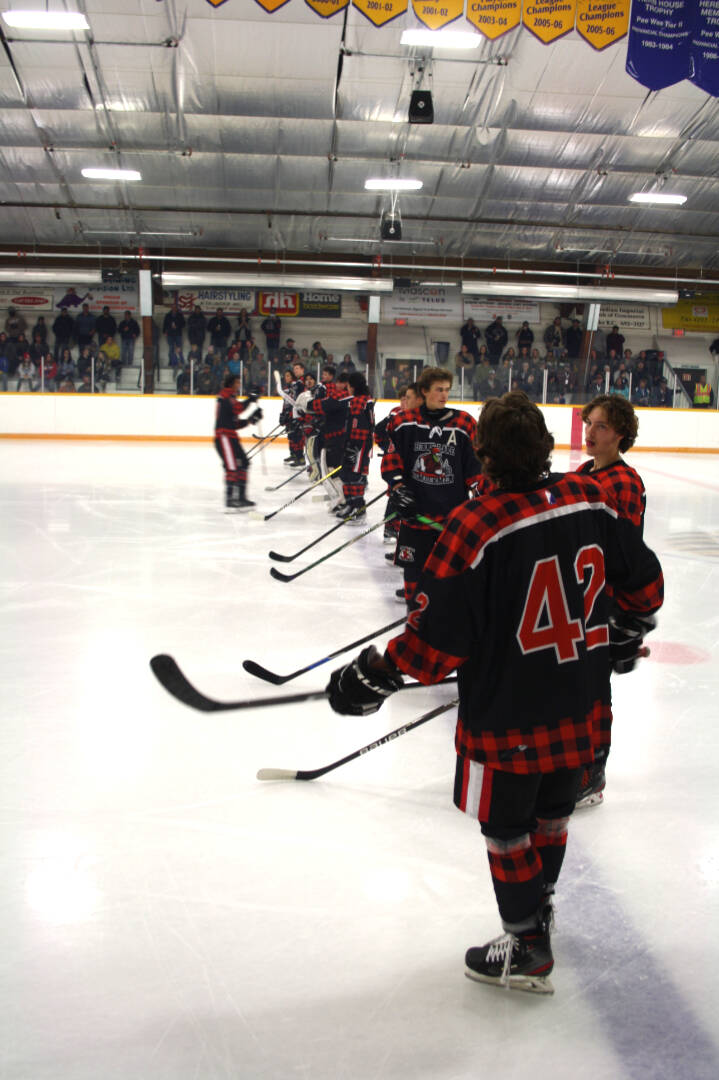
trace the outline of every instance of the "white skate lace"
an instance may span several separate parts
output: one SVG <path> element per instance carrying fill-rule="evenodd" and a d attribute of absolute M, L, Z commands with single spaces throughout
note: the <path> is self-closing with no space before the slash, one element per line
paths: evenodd
<path fill-rule="evenodd" d="M 487 963 L 502 962 L 503 968 L 501 980 L 503 982 L 507 981 L 510 972 L 513 950 L 517 940 L 514 934 L 507 933 L 492 941 L 488 948 L 486 959 Z"/>

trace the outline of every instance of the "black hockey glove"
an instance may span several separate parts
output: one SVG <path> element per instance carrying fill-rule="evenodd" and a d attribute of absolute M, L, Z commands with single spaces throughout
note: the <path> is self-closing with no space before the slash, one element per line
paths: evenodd
<path fill-rule="evenodd" d="M 378 711 L 385 699 L 404 685 L 401 675 L 397 672 L 384 672 L 371 665 L 381 656 L 373 645 L 365 649 L 350 663 L 332 673 L 327 689 L 329 703 L 334 711 L 344 715 L 367 715 Z"/>
<path fill-rule="evenodd" d="M 250 416 L 247 423 L 255 423 L 259 421 L 263 418 L 263 413 L 261 408 L 257 408 Z"/>
<path fill-rule="evenodd" d="M 253 404 L 257 402 L 260 396 L 254 391 L 247 394 L 247 403 Z"/>
<path fill-rule="evenodd" d="M 652 616 L 645 616 L 617 609 L 609 618 L 609 646 L 611 669 L 619 675 L 632 671 L 639 659 L 649 653 L 644 650 L 644 637 L 656 627 L 656 619 Z"/>
<path fill-rule="evenodd" d="M 412 518 L 418 514 L 419 508 L 416 498 L 410 489 L 404 484 L 401 483 L 392 489 L 389 495 L 387 509 L 389 514 L 395 514 L 402 519 Z"/>

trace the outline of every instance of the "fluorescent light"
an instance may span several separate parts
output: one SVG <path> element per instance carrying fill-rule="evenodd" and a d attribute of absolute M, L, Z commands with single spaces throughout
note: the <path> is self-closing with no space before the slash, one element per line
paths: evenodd
<path fill-rule="evenodd" d="M 435 31 L 418 28 L 414 29 L 405 29 L 402 33 L 400 41 L 401 45 L 416 46 L 427 46 L 446 49 L 461 50 L 474 49 L 478 47 L 483 38 L 478 34 L 467 32 L 452 30 Z"/>
<path fill-rule="evenodd" d="M 77 12 L 69 12 L 34 10 L 14 10 L 2 12 L 2 18 L 8 26 L 19 29 L 54 30 L 76 31 L 89 30 L 90 26 L 83 13 Z"/>
<path fill-rule="evenodd" d="M 676 304 L 678 300 L 678 292 L 674 290 L 644 289 L 636 288 L 575 286 L 550 284 L 486 282 L 462 281 L 462 293 L 466 295 L 511 297 L 590 301 L 616 301 L 639 302 L 667 305 Z"/>
<path fill-rule="evenodd" d="M 102 282 L 102 276 L 100 270 L 88 270 L 75 267 L 71 269 L 58 270 L 26 269 L 0 269 L 0 281 L 15 283 L 58 284 L 67 285 L 73 282 L 79 282 L 83 284 L 98 284 Z"/>
<path fill-rule="evenodd" d="M 138 181 L 142 179 L 141 173 L 135 170 L 130 170 L 114 168 L 85 168 L 81 170 L 82 176 L 88 179 L 105 180 Z"/>
<path fill-rule="evenodd" d="M 387 178 L 369 178 L 364 181 L 364 189 L 370 191 L 413 191 L 420 190 L 423 186 L 423 182 L 417 179 Z"/>
<path fill-rule="evenodd" d="M 208 272 L 185 273 L 179 272 L 162 272 L 162 285 L 166 288 L 230 287 L 264 288 L 290 290 L 308 289 L 327 291 L 350 291 L 368 293 L 392 293 L 394 286 L 393 279 L 381 278 L 382 279 L 355 277 L 316 276 L 283 274 L 247 274 Z"/>
<path fill-rule="evenodd" d="M 650 204 L 683 205 L 687 200 L 687 196 L 676 194 L 668 194 L 652 192 L 646 193 L 633 193 L 628 200 L 635 203 Z"/>
<path fill-rule="evenodd" d="M 154 237 L 195 237 L 201 235 L 201 230 L 167 231 L 150 231 L 138 230 L 134 228 L 127 228 L 123 229 L 82 229 L 83 236 L 131 236 Z"/>
<path fill-rule="evenodd" d="M 329 236 L 324 238 L 326 242 L 349 243 L 361 243 L 374 244 L 389 243 L 393 245 L 402 244 L 408 244 L 414 246 L 437 246 L 437 240 L 398 240 L 384 241 L 380 237 L 368 238 L 344 237 L 335 237 Z"/>

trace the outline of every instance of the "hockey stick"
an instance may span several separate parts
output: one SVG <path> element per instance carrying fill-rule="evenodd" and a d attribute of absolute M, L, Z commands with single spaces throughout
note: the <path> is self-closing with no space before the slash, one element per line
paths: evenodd
<path fill-rule="evenodd" d="M 280 484 L 273 487 L 266 487 L 265 490 L 268 491 L 273 492 L 279 489 L 298 477 L 305 475 L 305 470 L 298 470 L 300 469 L 294 471 L 283 481 Z"/>
<path fill-rule="evenodd" d="M 406 618 L 402 618 L 383 627 L 378 630 L 334 651 L 323 658 L 285 676 L 277 674 L 251 660 L 244 660 L 242 667 L 249 673 L 276 685 L 281 685 L 320 666 L 346 652 L 373 639 L 386 632 L 405 624 Z"/>
<path fill-rule="evenodd" d="M 397 515 L 391 514 L 331 551 L 327 554 L 294 574 L 283 574 L 274 566 L 270 568 L 270 573 L 273 578 L 285 582 L 289 582 L 304 574 L 358 541 L 379 527 L 394 519 Z M 421 515 L 416 515 L 416 520 L 430 526 L 438 531 L 442 531 L 443 526 Z"/>
<path fill-rule="evenodd" d="M 390 515 L 389 517 L 382 519 L 375 524 L 364 530 L 356 536 L 337 547 L 324 556 L 293 574 L 285 574 L 280 571 L 274 566 L 270 568 L 270 575 L 277 580 L 285 582 L 289 582 L 294 580 L 360 540 L 395 517 L 397 515 Z"/>
<path fill-rule="evenodd" d="M 320 536 L 292 555 L 283 555 L 270 550 L 269 557 L 275 561 L 290 562 L 317 544 L 332 533 L 346 524 L 347 518 L 332 527 Z M 386 490 L 366 504 L 366 508 L 368 508 L 380 499 L 386 495 Z"/>
<path fill-rule="evenodd" d="M 323 483 L 330 477 L 339 472 L 342 466 L 340 465 L 323 477 L 312 484 L 299 494 L 284 504 L 274 511 L 264 515 L 258 512 L 250 512 L 249 516 L 255 520 L 262 520 L 267 521 L 300 499 L 305 495 L 316 487 Z"/>
<path fill-rule="evenodd" d="M 250 460 L 264 450 L 267 446 L 281 435 L 281 430 L 270 437 L 266 437 L 262 442 L 255 444 L 248 453 L 248 460 Z"/>
<path fill-rule="evenodd" d="M 176 699 L 192 708 L 204 712 L 215 712 L 247 709 L 278 705 L 288 705 L 308 701 L 326 699 L 327 695 L 326 690 L 306 692 L 259 699 L 254 698 L 228 702 L 222 702 L 204 695 L 193 686 L 184 674 L 172 656 L 165 654 L 158 654 L 150 660 L 150 668 L 162 686 Z M 419 683 L 405 684 L 404 689 L 415 689 L 424 685 Z M 457 680 L 451 678 L 443 681 L 453 682 Z"/>
<path fill-rule="evenodd" d="M 259 441 L 264 441 L 270 439 L 270 437 L 274 437 L 275 433 L 280 433 L 282 429 L 282 425 L 277 424 L 271 431 L 264 435 L 260 434 L 252 433 L 253 438 Z"/>
<path fill-rule="evenodd" d="M 320 777 L 411 731 L 439 715 L 449 710 L 458 704 L 458 699 L 454 699 L 444 704 L 438 706 L 424 714 L 417 719 L 394 730 L 369 744 L 334 762 L 323 767 L 311 770 L 291 770 L 271 768 L 264 768 L 259 770 L 256 775 L 258 780 L 266 781 L 271 780 L 302 780 L 309 781 Z"/>

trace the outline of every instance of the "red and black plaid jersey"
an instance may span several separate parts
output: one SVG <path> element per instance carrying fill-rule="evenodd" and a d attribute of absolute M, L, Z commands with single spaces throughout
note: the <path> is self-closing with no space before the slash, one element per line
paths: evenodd
<path fill-rule="evenodd" d="M 592 760 L 593 747 L 600 744 L 611 715 L 606 579 L 632 597 L 636 609 L 650 614 L 662 604 L 661 567 L 636 530 L 618 530 L 616 512 L 599 486 L 584 475 L 552 475 L 527 490 L 510 492 L 496 489 L 453 510 L 425 565 L 404 633 L 390 642 L 386 653 L 400 670 L 429 685 L 458 669 L 460 705 L 456 737 L 457 753 L 506 771 L 528 773 L 578 767 Z"/>
<path fill-rule="evenodd" d="M 347 433 L 350 443 L 359 443 L 371 447 L 374 428 L 374 401 L 371 397 L 364 395 L 353 395 L 348 401 L 348 424 Z"/>
<path fill-rule="evenodd" d="M 351 399 L 345 388 L 341 393 L 335 390 L 330 393 L 332 384 L 327 387 L 328 393 L 326 397 L 312 399 L 311 406 L 311 411 L 321 419 L 320 428 L 325 446 L 334 442 L 344 443 L 347 431 L 348 411 L 348 403 Z"/>
<path fill-rule="evenodd" d="M 577 471 L 581 475 L 589 475 L 602 487 L 621 518 L 626 519 L 643 532 L 643 521 L 646 504 L 645 489 L 641 478 L 635 469 L 620 459 L 618 461 L 592 472 L 593 460 L 585 461 Z"/>
<path fill-rule="evenodd" d="M 390 441 L 387 429 L 390 418 L 402 410 L 400 406 L 394 406 L 384 418 L 375 425 L 374 442 L 384 454 L 389 449 Z"/>
<path fill-rule="evenodd" d="M 451 408 L 429 412 L 424 405 L 413 411 L 401 410 L 389 417 L 387 428 L 389 444 L 381 465 L 382 477 L 391 487 L 401 481 L 411 489 L 417 500 L 421 514 L 441 521 L 454 508 L 466 500 L 468 489 L 481 473 L 481 465 L 476 456 L 472 445 L 477 423 L 468 413 Z"/>

